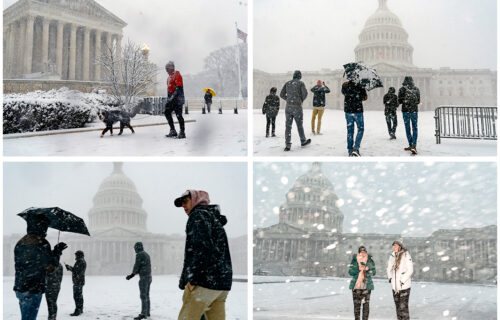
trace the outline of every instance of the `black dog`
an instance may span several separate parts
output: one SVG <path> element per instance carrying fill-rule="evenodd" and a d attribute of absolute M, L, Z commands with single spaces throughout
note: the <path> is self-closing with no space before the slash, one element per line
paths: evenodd
<path fill-rule="evenodd" d="M 130 113 L 126 111 L 120 110 L 104 110 L 99 112 L 99 116 L 100 120 L 106 124 L 106 128 L 101 132 L 101 139 L 109 129 L 111 137 L 113 134 L 113 124 L 119 121 L 120 123 L 120 131 L 118 135 L 122 135 L 124 127 L 129 127 L 132 133 L 136 133 L 130 123 L 131 117 Z"/>

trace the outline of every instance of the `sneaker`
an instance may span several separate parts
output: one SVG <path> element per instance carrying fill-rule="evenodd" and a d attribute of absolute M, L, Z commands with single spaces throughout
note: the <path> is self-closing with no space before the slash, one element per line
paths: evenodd
<path fill-rule="evenodd" d="M 311 139 L 307 139 L 304 143 L 301 144 L 302 147 L 306 146 L 311 143 Z"/>
<path fill-rule="evenodd" d="M 177 136 L 177 132 L 175 130 L 172 130 L 169 132 L 170 133 L 165 136 L 167 137 L 175 137 Z"/>
<path fill-rule="evenodd" d="M 285 152 L 290 151 L 291 147 L 290 149 L 290 146 L 286 146 L 284 150 Z"/>
<path fill-rule="evenodd" d="M 359 151 L 358 149 L 354 149 L 352 153 L 352 156 L 355 157 L 359 157 L 361 156 Z"/>
<path fill-rule="evenodd" d="M 136 320 L 147 319 L 147 316 L 143 315 L 144 314 L 139 314 L 138 316 L 133 319 Z"/>
<path fill-rule="evenodd" d="M 311 134 L 316 135 L 316 132 L 314 131 L 311 132 L 313 133 Z"/>
<path fill-rule="evenodd" d="M 185 133 L 184 131 L 180 131 L 179 135 L 176 137 L 179 139 L 185 139 L 186 137 Z"/>
<path fill-rule="evenodd" d="M 272 132 L 272 137 L 276 137 L 275 132 Z"/>

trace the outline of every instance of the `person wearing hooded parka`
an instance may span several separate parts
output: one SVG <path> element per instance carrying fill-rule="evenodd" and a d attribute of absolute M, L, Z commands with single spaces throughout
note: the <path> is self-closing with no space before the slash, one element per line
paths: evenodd
<path fill-rule="evenodd" d="M 360 246 L 358 250 L 358 254 L 354 254 L 350 263 L 348 273 L 353 277 L 348 288 L 352 290 L 354 307 L 354 312 L 355 320 L 360 320 L 361 308 L 363 308 L 362 315 L 362 320 L 368 320 L 369 314 L 369 307 L 371 291 L 374 290 L 374 285 L 371 277 L 376 275 L 375 263 L 371 255 L 368 254 L 365 246 Z"/>
<path fill-rule="evenodd" d="M 395 92 L 395 87 L 390 87 L 387 94 L 384 95 L 383 99 L 384 107 L 385 105 L 384 113 L 387 125 L 389 135 L 391 140 L 396 138 L 395 134 L 397 126 L 397 115 L 396 111 L 398 106 L 399 106 L 398 102 L 398 98 Z"/>
<path fill-rule="evenodd" d="M 410 76 L 406 76 L 403 82 L 403 84 L 398 93 L 398 103 L 402 105 L 402 109 L 404 124 L 405 124 L 406 134 L 409 146 L 404 148 L 407 151 L 411 151 L 413 155 L 418 153 L 416 148 L 418 135 L 418 106 L 420 103 L 420 93 L 419 89 L 414 84 L 413 78 Z"/>
<path fill-rule="evenodd" d="M 74 316 L 80 316 L 83 312 L 84 299 L 83 296 L 83 287 L 85 284 L 85 280 L 86 262 L 84 258 L 84 252 L 80 250 L 75 252 L 75 265 L 71 266 L 67 264 L 65 266 L 68 271 L 72 272 L 73 290 L 73 295 L 75 303 L 75 311 L 69 315 Z"/>
<path fill-rule="evenodd" d="M 272 124 L 272 137 L 275 137 L 275 128 L 276 130 L 275 121 L 279 111 L 280 99 L 277 95 L 277 88 L 273 86 L 270 90 L 270 95 L 266 96 L 265 101 L 263 105 L 262 111 L 266 116 L 266 137 L 269 137 L 269 129 Z"/>
<path fill-rule="evenodd" d="M 188 190 L 174 201 L 175 207 L 182 207 L 188 216 L 186 227 L 186 239 L 183 270 L 179 282 L 179 289 L 184 290 L 183 299 L 183 304 L 178 316 L 178 320 L 199 320 L 204 314 L 207 319 L 225 320 L 225 302 L 232 285 L 232 266 L 227 236 L 223 226 L 227 223 L 226 217 L 220 213 L 220 207 L 216 205 L 210 205 L 210 199 L 207 192 L 200 190 Z"/>
<path fill-rule="evenodd" d="M 413 272 L 413 262 L 410 254 L 404 246 L 402 240 L 397 240 L 393 242 L 393 251 L 390 255 L 387 266 L 387 276 L 391 284 L 393 296 L 396 308 L 397 318 L 399 320 L 410 320 L 409 311 L 409 300 L 411 288 L 411 279 Z"/>
<path fill-rule="evenodd" d="M 150 315 L 150 295 L 149 297 L 151 282 L 152 284 L 151 261 L 149 254 L 144 250 L 143 242 L 138 242 L 134 244 L 134 249 L 136 253 L 136 258 L 132 273 L 126 276 L 126 279 L 129 280 L 139 273 L 140 280 L 139 281 L 139 288 L 141 303 L 141 313 L 133 319 L 136 320 L 147 319 Z"/>

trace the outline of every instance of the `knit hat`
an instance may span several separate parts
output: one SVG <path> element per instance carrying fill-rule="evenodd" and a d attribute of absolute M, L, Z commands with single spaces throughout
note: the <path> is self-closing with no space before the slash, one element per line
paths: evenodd
<path fill-rule="evenodd" d="M 362 245 L 358 248 L 358 253 L 360 253 L 364 251 L 365 252 L 367 252 L 366 247 Z"/>
<path fill-rule="evenodd" d="M 168 61 L 168 62 L 165 67 L 165 68 L 172 67 L 170 68 L 175 68 L 174 62 L 172 61 Z"/>
<path fill-rule="evenodd" d="M 403 241 L 403 240 L 401 237 L 400 239 L 394 240 L 392 244 L 392 245 L 397 244 L 402 248 L 404 248 Z"/>

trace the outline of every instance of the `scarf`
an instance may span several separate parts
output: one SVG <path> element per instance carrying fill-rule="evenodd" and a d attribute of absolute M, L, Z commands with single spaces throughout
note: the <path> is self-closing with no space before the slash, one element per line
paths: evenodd
<path fill-rule="evenodd" d="M 360 252 L 357 256 L 358 269 L 360 270 L 355 286 L 355 288 L 362 286 L 366 281 L 366 272 L 364 269 L 367 263 L 368 255 L 367 255 L 364 257 L 363 257 Z M 365 265 L 360 264 L 363 262 Z"/>

